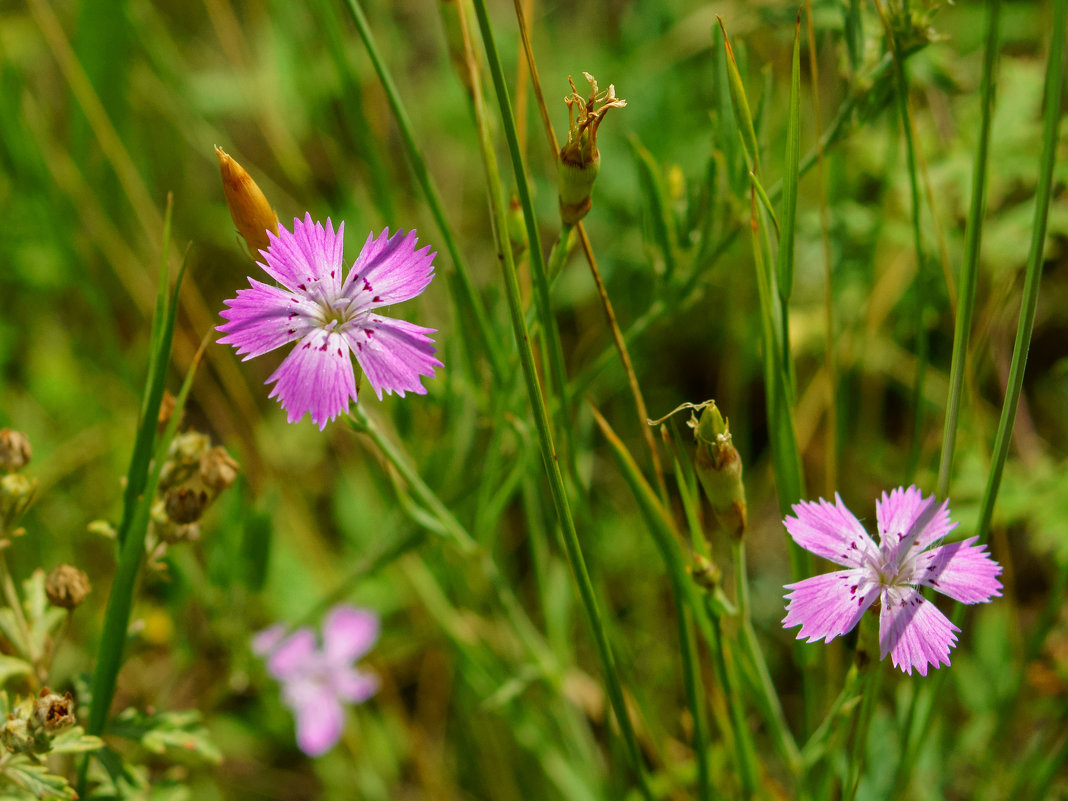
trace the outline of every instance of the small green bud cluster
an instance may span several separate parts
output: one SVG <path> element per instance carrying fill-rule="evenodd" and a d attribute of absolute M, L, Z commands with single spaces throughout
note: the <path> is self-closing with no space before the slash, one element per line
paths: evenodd
<path fill-rule="evenodd" d="M 18 472 L 32 460 L 32 448 L 26 434 L 6 428 L 0 430 L 0 549 L 10 544 L 10 539 L 25 532 L 14 527 L 32 504 L 37 488 L 37 479 L 28 477 Z"/>
<path fill-rule="evenodd" d="M 220 494 L 234 484 L 240 471 L 239 465 L 222 446 L 212 446 L 210 437 L 199 432 L 189 431 L 174 437 L 163 465 L 156 500 L 152 508 L 152 530 L 158 542 L 170 544 L 199 539 L 200 531 L 199 523 L 205 511 Z"/>
<path fill-rule="evenodd" d="M 75 724 L 74 703 L 70 692 L 60 695 L 45 687 L 38 697 L 26 699 L 18 704 L 0 729 L 0 742 L 8 752 L 19 754 L 45 754 L 52 750 L 52 740 L 58 733 Z"/>

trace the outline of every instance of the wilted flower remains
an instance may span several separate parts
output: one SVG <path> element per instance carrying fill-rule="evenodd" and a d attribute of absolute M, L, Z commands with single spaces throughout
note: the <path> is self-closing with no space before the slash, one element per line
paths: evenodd
<path fill-rule="evenodd" d="M 802 625 L 797 639 L 829 641 L 852 630 L 869 608 L 879 601 L 881 659 L 889 653 L 895 666 L 910 674 L 914 668 L 925 677 L 929 665 L 950 664 L 949 655 L 959 629 L 919 592 L 924 585 L 965 604 L 984 603 L 1001 594 L 1001 584 L 997 578 L 1002 569 L 976 541 L 977 537 L 933 547 L 957 525 L 949 519 L 948 501 L 938 506 L 933 495 L 927 498 L 914 486 L 885 493 L 875 502 L 879 541 L 877 545 L 836 494 L 835 505 L 824 500 L 794 504 L 794 514 L 783 521 L 794 542 L 809 551 L 847 568 L 786 585 L 788 602 L 784 628 Z"/>

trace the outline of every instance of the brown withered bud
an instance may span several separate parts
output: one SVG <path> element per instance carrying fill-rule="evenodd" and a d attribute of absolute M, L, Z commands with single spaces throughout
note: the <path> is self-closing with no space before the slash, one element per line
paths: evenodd
<path fill-rule="evenodd" d="M 202 455 L 200 463 L 200 476 L 202 483 L 216 494 L 220 493 L 233 485 L 240 471 L 240 466 L 229 454 L 223 446 L 215 446 Z"/>
<path fill-rule="evenodd" d="M 161 428 L 167 425 L 173 415 L 176 405 L 176 399 L 170 391 L 165 389 L 162 397 L 158 416 L 157 420 L 158 424 Z"/>
<path fill-rule="evenodd" d="M 216 145 L 215 151 L 219 159 L 225 197 L 234 223 L 255 259 L 259 250 L 267 250 L 270 244 L 267 231 L 277 234 L 278 228 L 278 219 L 263 193 L 247 171 L 237 162 Z"/>
<path fill-rule="evenodd" d="M 167 456 L 162 467 L 159 484 L 162 491 L 186 482 L 199 472 L 202 456 L 211 449 L 211 441 L 208 435 L 195 431 L 188 431 L 175 436 L 168 449 Z"/>
<path fill-rule="evenodd" d="M 83 603 L 91 590 L 91 585 L 87 576 L 84 572 L 73 566 L 65 564 L 59 564 L 48 576 L 45 587 L 46 595 L 50 603 L 54 606 L 72 610 Z"/>
<path fill-rule="evenodd" d="M 607 90 L 600 90 L 594 77 L 588 73 L 583 73 L 590 87 L 589 95 L 585 98 L 579 94 L 573 80 L 569 77 L 572 93 L 565 98 L 569 114 L 569 125 L 567 143 L 559 150 L 558 181 L 559 205 L 562 221 L 567 225 L 577 224 L 589 211 L 592 206 L 592 189 L 600 168 L 600 156 L 596 141 L 598 128 L 608 110 L 612 108 L 622 108 L 627 105 L 624 99 L 616 97 L 614 85 L 610 85 Z"/>
<path fill-rule="evenodd" d="M 21 432 L 5 428 L 0 430 L 0 472 L 13 473 L 25 467 L 32 459 L 32 448 L 26 435 Z"/>
<path fill-rule="evenodd" d="M 182 487 L 168 490 L 164 499 L 165 511 L 168 518 L 175 523 L 182 525 L 193 523 L 201 518 L 209 502 L 208 494 L 203 490 L 198 490 L 187 487 Z"/>
<path fill-rule="evenodd" d="M 48 687 L 43 687 L 39 696 L 35 699 L 31 727 L 43 730 L 49 734 L 53 734 L 77 723 L 74 714 L 74 703 L 72 694 L 68 692 L 61 696 L 51 691 Z"/>

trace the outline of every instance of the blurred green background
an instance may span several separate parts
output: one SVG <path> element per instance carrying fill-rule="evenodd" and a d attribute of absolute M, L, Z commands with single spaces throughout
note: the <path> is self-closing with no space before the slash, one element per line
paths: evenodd
<path fill-rule="evenodd" d="M 453 269 L 404 156 L 394 120 L 343 4 L 332 2 L 143 2 L 32 0 L 0 7 L 0 424 L 30 435 L 41 496 L 9 558 L 16 576 L 66 560 L 86 569 L 96 588 L 57 659 L 56 682 L 91 669 L 114 561 L 112 544 L 85 531 L 90 520 L 116 518 L 143 384 L 166 197 L 174 200 L 174 265 L 187 260 L 170 386 L 173 392 L 226 299 L 255 274 L 224 205 L 214 144 L 247 167 L 287 225 L 297 215 L 345 222 L 350 263 L 369 230 L 412 228 L 438 252 L 438 281 L 405 308 L 405 317 L 435 328 L 444 369 L 428 383 L 429 397 L 361 398 L 418 460 L 422 476 L 465 522 L 512 468 L 523 475 L 496 516 L 471 523 L 533 610 L 536 582 L 545 582 L 557 607 L 533 612 L 571 672 L 566 697 L 604 750 L 560 756 L 597 798 L 620 798 L 595 659 L 561 553 L 547 557 L 540 575 L 527 543 L 530 528 L 551 526 L 529 415 L 514 397 L 495 399 L 484 365 L 465 366 L 462 342 L 478 331 L 453 315 L 444 278 Z M 342 425 L 289 424 L 262 384 L 281 359 L 276 353 L 242 365 L 228 347 L 211 344 L 196 379 L 185 422 L 225 445 L 243 466 L 243 481 L 212 513 L 202 542 L 172 552 L 167 572 L 143 581 L 119 704 L 202 710 L 226 759 L 222 767 L 154 765 L 163 781 L 190 781 L 199 798 L 568 798 L 550 760 L 532 759 L 554 735 L 537 707 L 561 702 L 535 679 L 504 689 L 519 699 L 493 700 L 416 586 L 421 570 L 433 573 L 472 644 L 522 674 L 485 582 L 446 547 L 425 545 L 420 563 L 406 561 L 353 583 L 348 597 L 383 614 L 383 639 L 369 661 L 384 680 L 380 696 L 354 713 L 343 746 L 313 764 L 296 752 L 286 710 L 246 646 L 251 633 L 278 619 L 297 621 L 382 545 L 413 531 L 374 449 Z M 748 474 L 754 617 L 791 717 L 798 711 L 787 632 L 779 630 L 787 562 L 766 449 L 756 289 L 747 232 L 748 202 L 722 173 L 707 185 L 722 99 L 715 94 L 715 16 L 721 16 L 738 53 L 772 180 L 781 172 L 795 5 L 772 1 L 701 3 L 532 3 L 532 42 L 557 137 L 566 133 L 567 76 L 589 71 L 629 102 L 600 128 L 602 166 L 586 228 L 624 330 L 660 300 L 665 307 L 630 345 L 651 416 L 713 396 L 727 415 Z M 903 140 L 891 97 L 871 96 L 825 159 L 835 321 L 837 429 L 828 440 L 820 191 L 815 170 L 801 181 L 791 338 L 797 363 L 797 423 L 810 498 L 838 491 L 858 515 L 871 519 L 876 492 L 914 480 L 930 491 L 937 466 L 953 329 L 954 280 L 961 259 L 978 119 L 983 3 L 945 6 L 931 21 L 938 39 L 909 59 L 910 103 L 928 180 L 922 222 L 927 260 L 917 278 Z M 1038 314 L 1014 445 L 995 518 L 993 553 L 1005 567 L 1006 600 L 972 614 L 954 659 L 946 717 L 935 723 L 914 797 L 998 798 L 1015 774 L 988 764 L 996 709 L 1020 678 L 1028 713 L 1000 735 L 1002 756 L 1046 724 L 1061 732 L 1068 679 L 1068 631 L 1062 610 L 1044 649 L 1027 665 L 1016 658 L 1068 565 L 1068 199 L 1068 144 L 1061 138 Z M 1018 2 L 1005 7 L 976 316 L 951 502 L 965 533 L 982 490 L 1013 342 L 1037 176 L 1042 88 L 1051 12 L 1047 2 Z M 574 428 L 579 469 L 590 489 L 578 514 L 588 560 L 610 609 L 648 760 L 656 768 L 686 763 L 686 740 L 668 583 L 617 471 L 581 404 Z M 367 14 L 411 115 L 418 141 L 506 353 L 513 354 L 472 115 L 442 23 L 454 4 L 410 1 L 368 4 Z M 588 270 L 578 254 L 553 288 L 570 374 L 638 454 L 641 435 Z M 815 2 L 814 13 L 823 126 L 883 47 L 879 17 L 868 8 L 858 70 L 848 57 L 842 2 Z M 554 168 L 525 76 L 520 114 L 546 249 L 558 233 Z M 648 149 L 671 226 L 672 254 L 695 279 L 684 297 L 665 275 L 665 254 L 653 231 L 654 197 L 644 182 L 640 148 Z M 916 297 L 923 296 L 930 345 L 919 440 L 912 442 Z M 707 222 L 720 237 L 741 232 L 713 262 L 695 263 L 694 224 L 701 201 L 716 212 Z M 517 24 L 510 3 L 490 7 L 508 75 L 520 75 Z M 817 142 L 807 44 L 802 51 L 802 154 Z M 515 409 L 513 428 L 503 430 L 498 404 Z"/>

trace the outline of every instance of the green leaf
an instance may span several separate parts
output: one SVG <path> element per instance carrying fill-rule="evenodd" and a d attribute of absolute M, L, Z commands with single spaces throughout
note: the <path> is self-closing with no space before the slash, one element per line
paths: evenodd
<path fill-rule="evenodd" d="M 750 170 L 759 174 L 759 152 L 755 128 L 750 107 L 731 45 L 721 18 L 717 16 L 717 20 L 723 33 L 726 55 L 728 82 L 733 111 L 745 153 L 746 162 Z"/>
<path fill-rule="evenodd" d="M 133 709 L 127 709 L 109 723 L 106 733 L 123 737 L 139 743 L 152 753 L 162 753 L 169 748 L 177 748 L 197 755 L 217 765 L 222 759 L 221 751 L 208 739 L 207 731 L 201 724 L 201 714 L 195 710 L 165 712 L 147 715 Z"/>
<path fill-rule="evenodd" d="M 19 654 L 29 655 L 29 644 L 13 610 L 9 608 L 2 608 L 0 611 L 0 630 Z"/>
<path fill-rule="evenodd" d="M 6 655 L 0 655 L 0 685 L 6 684 L 9 679 L 14 676 L 31 674 L 33 670 L 32 666 L 27 662 L 17 657 Z M 7 709 L 6 694 L 3 702 L 4 709 L 0 710 L 0 715 L 6 714 Z"/>
<path fill-rule="evenodd" d="M 66 618 L 67 614 L 63 609 L 52 607 L 48 602 L 45 588 L 46 578 L 43 569 L 37 569 L 23 583 L 23 604 L 30 633 L 31 654 L 45 654 L 47 640 L 58 628 Z"/>
<path fill-rule="evenodd" d="M 800 154 L 800 27 L 801 19 L 799 10 L 795 29 L 786 149 L 782 187 L 782 222 L 777 264 L 779 296 L 783 303 L 789 299 L 792 289 L 794 266 L 794 247 Z"/>
<path fill-rule="evenodd" d="M 629 139 L 637 160 L 640 188 L 649 208 L 652 231 L 656 244 L 664 259 L 664 277 L 666 281 L 670 279 L 674 272 L 676 264 L 677 234 L 669 212 L 669 205 L 662 172 L 654 157 L 639 141 L 633 133 Z"/>
<path fill-rule="evenodd" d="M 66 779 L 49 772 L 47 766 L 33 762 L 23 756 L 14 756 L 4 765 L 2 776 L 21 787 L 36 798 L 59 799 L 74 801 L 77 795 Z"/>
<path fill-rule="evenodd" d="M 95 751 L 101 748 L 104 744 L 100 738 L 86 734 L 81 726 L 75 726 L 61 732 L 52 739 L 52 753 L 81 753 Z"/>

